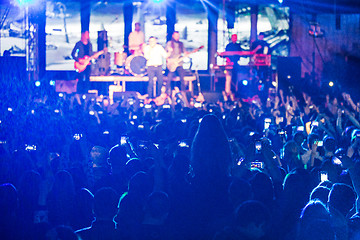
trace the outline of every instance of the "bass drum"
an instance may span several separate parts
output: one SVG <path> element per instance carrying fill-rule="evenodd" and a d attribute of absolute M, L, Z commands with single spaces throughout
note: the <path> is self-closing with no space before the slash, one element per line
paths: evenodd
<path fill-rule="evenodd" d="M 126 60 L 125 66 L 126 68 L 132 75 L 137 76 L 143 76 L 147 74 L 146 69 L 146 64 L 147 60 L 143 56 L 139 56 L 131 55 Z"/>

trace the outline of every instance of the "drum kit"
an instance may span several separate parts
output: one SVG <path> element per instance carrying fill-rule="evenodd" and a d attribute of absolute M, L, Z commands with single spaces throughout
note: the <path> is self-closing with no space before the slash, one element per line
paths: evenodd
<path fill-rule="evenodd" d="M 134 76 L 144 76 L 147 74 L 146 63 L 147 61 L 144 56 L 135 54 L 136 55 L 132 55 L 128 56 L 126 52 L 115 52 L 114 55 L 114 64 L 116 68 L 113 72 L 113 74 L 117 74 L 122 75 L 130 74 Z"/>

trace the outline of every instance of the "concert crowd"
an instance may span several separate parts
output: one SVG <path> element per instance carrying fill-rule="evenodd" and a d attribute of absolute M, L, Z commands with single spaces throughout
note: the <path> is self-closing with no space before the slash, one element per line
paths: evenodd
<path fill-rule="evenodd" d="M 358 199 L 360 188 L 360 102 L 346 92 L 338 93 L 311 94 L 303 92 L 296 94 L 281 89 L 265 98 L 256 97 L 231 101 L 225 96 L 216 103 L 198 103 L 194 100 L 187 105 L 180 98 L 160 106 L 131 97 L 121 99 L 112 104 L 107 98 L 82 97 L 80 104 L 70 95 L 62 93 L 55 97 L 41 95 L 17 100 L 19 104 L 9 101 L 2 101 L 0 118 L 0 239 L 203 239 L 226 240 L 236 239 L 249 240 L 259 239 L 354 240 L 360 238 L 360 221 Z"/>

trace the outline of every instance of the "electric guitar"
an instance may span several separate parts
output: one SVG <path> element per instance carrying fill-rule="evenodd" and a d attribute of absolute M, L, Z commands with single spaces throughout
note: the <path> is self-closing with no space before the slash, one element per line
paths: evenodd
<path fill-rule="evenodd" d="M 175 72 L 178 66 L 179 67 L 181 64 L 182 60 L 186 57 L 187 57 L 191 54 L 196 52 L 204 48 L 204 46 L 200 46 L 200 47 L 188 53 L 183 55 L 176 58 L 168 58 L 167 61 L 167 67 L 170 72 Z"/>
<path fill-rule="evenodd" d="M 79 61 L 75 61 L 74 66 L 74 67 L 78 73 L 79 73 L 83 72 L 86 68 L 87 66 L 91 64 L 90 61 L 94 59 L 96 59 L 101 55 L 107 51 L 107 48 L 104 48 L 104 49 L 98 52 L 97 52 L 91 56 L 86 56 L 83 58 L 79 59 Z"/>

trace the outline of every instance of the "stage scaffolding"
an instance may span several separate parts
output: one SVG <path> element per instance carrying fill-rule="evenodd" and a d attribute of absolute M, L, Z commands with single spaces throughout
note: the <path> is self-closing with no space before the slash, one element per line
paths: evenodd
<path fill-rule="evenodd" d="M 25 12 L 25 46 L 26 64 L 26 68 L 28 80 L 32 82 L 33 81 L 38 81 L 39 79 L 39 43 L 38 32 L 39 34 L 39 25 L 32 16 L 31 11 L 31 7 L 30 9 L 27 5 Z"/>

